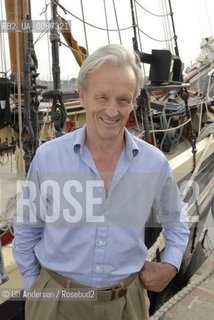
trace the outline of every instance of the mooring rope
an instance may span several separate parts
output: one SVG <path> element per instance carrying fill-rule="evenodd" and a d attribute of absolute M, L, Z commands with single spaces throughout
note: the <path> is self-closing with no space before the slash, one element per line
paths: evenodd
<path fill-rule="evenodd" d="M 214 272 L 214 265 L 212 268 L 206 271 L 203 271 L 203 274 L 201 275 L 198 274 L 193 276 L 192 277 L 189 282 L 187 286 L 182 289 L 170 299 L 162 306 L 160 308 L 151 318 L 150 316 L 150 320 L 157 320 L 161 317 L 176 304 L 180 301 L 188 294 L 194 289 L 202 283 L 211 276 Z"/>

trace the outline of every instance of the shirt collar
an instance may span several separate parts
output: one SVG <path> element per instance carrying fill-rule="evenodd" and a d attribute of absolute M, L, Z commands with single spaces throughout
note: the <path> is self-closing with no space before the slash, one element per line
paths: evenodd
<path fill-rule="evenodd" d="M 138 154 L 139 150 L 135 140 L 134 139 L 133 135 L 125 128 L 125 153 L 128 159 L 130 160 Z M 76 135 L 73 148 L 74 148 L 74 152 L 76 153 L 80 150 L 81 153 L 85 145 L 86 127 L 86 125 L 83 126 L 83 127 L 79 129 Z"/>
<path fill-rule="evenodd" d="M 130 160 L 135 157 L 136 157 L 139 151 L 139 149 L 133 135 L 125 128 L 125 153 L 128 159 Z"/>
<path fill-rule="evenodd" d="M 83 127 L 76 131 L 76 135 L 74 141 L 74 146 L 73 144 L 74 152 L 76 153 L 80 150 L 81 153 L 83 149 L 83 147 L 85 144 L 86 129 L 86 125 L 84 123 Z"/>

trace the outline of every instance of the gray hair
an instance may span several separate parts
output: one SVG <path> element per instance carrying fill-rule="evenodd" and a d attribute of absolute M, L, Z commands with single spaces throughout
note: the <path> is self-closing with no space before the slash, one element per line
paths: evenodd
<path fill-rule="evenodd" d="M 128 65 L 132 68 L 135 75 L 137 85 L 134 100 L 137 98 L 140 93 L 140 91 L 143 86 L 143 78 L 142 71 L 140 67 L 140 61 L 138 56 L 134 52 L 130 51 L 126 48 L 118 44 L 113 44 L 104 46 L 98 48 L 95 52 L 88 56 L 80 68 L 78 77 L 77 82 L 78 88 L 87 90 L 87 82 L 88 74 L 94 71 L 100 67 L 104 64 L 108 63 L 117 66 Z"/>

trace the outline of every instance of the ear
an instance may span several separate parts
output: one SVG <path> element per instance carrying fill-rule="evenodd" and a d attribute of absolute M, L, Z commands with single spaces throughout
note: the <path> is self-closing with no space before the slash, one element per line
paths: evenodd
<path fill-rule="evenodd" d="M 86 98 L 85 97 L 85 91 L 83 89 L 79 88 L 78 93 L 79 91 L 80 102 L 83 108 L 84 107 L 85 107 Z"/>

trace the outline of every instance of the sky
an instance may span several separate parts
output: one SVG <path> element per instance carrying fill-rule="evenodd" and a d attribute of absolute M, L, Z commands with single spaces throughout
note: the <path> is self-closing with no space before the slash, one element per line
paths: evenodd
<path fill-rule="evenodd" d="M 196 60 L 200 52 L 200 43 L 202 38 L 212 36 L 214 31 L 214 0 L 171 0 L 179 51 L 181 60 L 183 61 L 186 67 Z M 81 18 L 83 13 L 86 21 L 94 25 L 104 28 L 106 27 L 106 23 L 104 11 L 104 2 L 106 5 L 106 10 L 108 14 L 108 24 L 110 29 L 116 29 L 117 25 L 112 0 L 82 0 L 83 6 L 83 12 L 81 9 L 81 0 L 60 0 L 59 2 L 75 15 Z M 156 39 L 163 40 L 173 34 L 165 36 L 163 24 L 164 19 L 147 13 L 140 5 L 144 7 L 149 11 L 155 14 L 161 14 L 163 0 L 138 0 L 139 6 L 137 3 L 138 13 L 138 22 L 141 30 L 145 33 Z M 71 25 L 71 30 L 74 37 L 81 45 L 86 47 L 88 44 L 89 53 L 92 53 L 97 47 L 108 43 L 108 34 L 104 31 L 98 30 L 90 26 L 86 26 L 87 40 L 87 45 L 84 32 L 83 23 L 70 14 L 65 14 L 62 9 L 58 9 L 59 14 L 68 20 Z M 50 80 L 51 76 L 51 71 L 50 42 L 47 34 L 37 42 L 39 35 L 38 31 L 34 33 L 35 48 L 39 63 L 39 79 Z M 78 75 L 79 68 L 70 50 L 63 45 L 60 45 L 60 54 L 61 79 L 70 79 Z M 116 11 L 120 28 L 130 27 L 132 23 L 130 11 L 130 0 L 114 0 Z M 46 18 L 50 19 L 50 5 L 47 6 L 47 13 L 44 12 L 45 5 L 49 4 L 50 0 L 31 0 L 32 16 L 33 20 L 45 21 Z M 150 53 L 152 49 L 166 49 L 165 41 L 158 42 L 150 39 L 142 34 L 141 48 L 143 52 Z M 132 28 L 121 32 L 121 39 L 123 44 L 132 49 L 132 43 L 133 29 Z M 110 39 L 111 43 L 119 43 L 120 39 L 117 32 L 110 32 Z M 166 23 L 170 24 L 170 20 Z"/>

